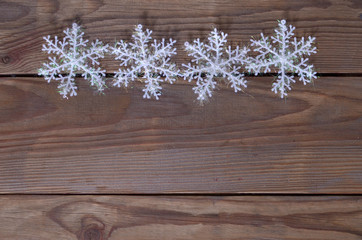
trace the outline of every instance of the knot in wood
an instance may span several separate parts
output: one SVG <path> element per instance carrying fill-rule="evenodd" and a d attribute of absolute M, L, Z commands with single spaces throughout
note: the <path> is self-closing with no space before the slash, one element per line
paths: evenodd
<path fill-rule="evenodd" d="M 101 230 L 97 228 L 90 228 L 86 229 L 83 233 L 82 240 L 100 240 L 104 239 L 102 237 L 103 235 L 102 230 Z"/>
<path fill-rule="evenodd" d="M 80 240 L 104 240 L 104 232 L 105 226 L 100 220 L 90 217 L 86 217 L 82 219 L 82 227 L 79 233 L 78 238 Z"/>
<path fill-rule="evenodd" d="M 10 63 L 11 59 L 9 56 L 5 56 L 1 58 L 1 61 L 5 64 L 6 64 Z"/>

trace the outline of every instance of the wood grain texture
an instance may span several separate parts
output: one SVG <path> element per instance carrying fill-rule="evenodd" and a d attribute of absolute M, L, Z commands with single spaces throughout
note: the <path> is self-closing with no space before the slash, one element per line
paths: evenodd
<path fill-rule="evenodd" d="M 163 239 L 167 240 L 192 239 L 208 240 L 263 239 L 274 239 L 293 240 L 297 239 L 312 240 L 360 240 L 362 236 L 362 197 L 265 197 L 261 196 L 239 197 L 185 197 L 95 196 L 0 196 L 0 238 L 16 240 L 43 240 L 53 239 L 72 240 L 76 239 L 85 240 L 156 240 Z"/>
<path fill-rule="evenodd" d="M 183 43 L 198 37 L 205 38 L 213 27 L 217 27 L 221 30 L 229 34 L 229 41 L 235 45 L 241 43 L 248 43 L 251 36 L 259 37 L 260 33 L 271 34 L 277 25 L 276 20 L 284 18 L 297 27 L 296 37 L 312 35 L 317 38 L 319 52 L 310 58 L 319 73 L 362 73 L 362 50 L 361 46 L 362 34 L 362 5 L 360 0 L 272 0 L 268 1 L 258 0 L 245 0 L 241 1 L 229 0 L 199 1 L 191 0 L 143 0 L 139 1 L 91 0 L 76 1 L 68 0 L 6 0 L 0 2 L 0 74 L 7 74 L 36 73 L 42 62 L 46 60 L 47 55 L 41 52 L 42 37 L 48 35 L 61 35 L 63 30 L 71 25 L 74 21 L 80 23 L 85 28 L 86 34 L 91 40 L 98 38 L 111 44 L 120 39 L 129 40 L 135 25 L 142 24 L 154 30 L 154 37 L 159 39 L 163 37 L 177 39 L 178 56 L 174 59 L 178 63 L 190 61 L 183 50 Z M 111 73 L 118 69 L 118 62 L 109 57 L 103 62 L 103 66 Z"/>
<path fill-rule="evenodd" d="M 176 85 L 165 85 L 160 101 L 142 99 L 142 86 L 137 84 L 127 91 L 115 88 L 108 89 L 104 96 L 95 94 L 83 81 L 78 81 L 80 90 L 77 97 L 65 100 L 57 93 L 55 84 L 48 84 L 40 78 L 2 78 L 0 86 L 0 193 L 168 193 L 172 192 L 225 193 L 362 193 L 362 78 L 321 78 L 312 86 L 295 85 L 286 101 L 279 98 L 270 91 L 272 78 L 259 78 L 250 78 L 247 94 L 236 94 L 229 88 L 220 87 L 211 101 L 204 106 L 199 106 L 190 84 L 180 80 Z"/>

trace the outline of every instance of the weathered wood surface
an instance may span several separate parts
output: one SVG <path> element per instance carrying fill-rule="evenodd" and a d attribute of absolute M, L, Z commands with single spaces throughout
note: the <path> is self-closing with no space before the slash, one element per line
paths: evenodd
<path fill-rule="evenodd" d="M 247 94 L 235 94 L 231 89 L 220 87 L 211 101 L 204 106 L 199 106 L 190 84 L 185 84 L 181 79 L 176 85 L 165 85 L 160 101 L 142 99 L 142 86 L 137 84 L 127 91 L 115 88 L 108 89 L 105 95 L 97 95 L 83 81 L 79 81 L 80 91 L 77 97 L 65 100 L 57 93 L 55 84 L 47 84 L 42 78 L 2 78 L 0 87 L 0 193 L 168 193 L 172 192 L 229 193 L 362 193 L 362 79 L 355 77 L 324 77 L 317 80 L 314 86 L 307 86 L 297 83 L 285 102 L 270 91 L 272 78 L 250 78 Z"/>
<path fill-rule="evenodd" d="M 142 99 L 141 85 L 137 84 L 128 90 L 107 89 L 104 97 L 96 93 L 79 80 L 79 96 L 66 100 L 57 95 L 55 83 L 48 85 L 42 78 L 25 78 L 16 74 L 34 74 L 47 56 L 40 51 L 44 35 L 58 35 L 74 21 L 81 24 L 90 40 L 98 39 L 113 44 L 118 39 L 130 40 L 134 25 L 141 24 L 154 30 L 154 38 L 171 37 L 177 40 L 178 56 L 173 59 L 179 64 L 189 60 L 183 49 L 183 42 L 199 37 L 204 39 L 214 26 L 229 34 L 231 44 L 247 43 L 251 36 L 259 37 L 260 32 L 271 35 L 278 19 L 286 19 L 297 28 L 297 37 L 312 35 L 317 37 L 318 54 L 312 56 L 311 60 L 319 73 L 362 73 L 362 0 L 273 0 L 215 1 L 143 0 L 139 1 L 91 0 L 76 1 L 70 0 L 0 0 L 0 195 L 0 206 L 0 239 L 38 240 L 47 239 L 117 240 L 122 239 L 216 239 L 351 240 L 362 239 L 362 196 L 281 196 L 277 197 L 259 196 L 222 197 L 218 196 L 120 196 L 10 195 L 20 193 L 62 194 L 73 193 L 103 194 L 192 193 L 275 193 L 288 194 L 292 193 L 331 194 L 362 193 L 362 77 L 321 77 L 312 87 L 296 84 L 285 102 L 270 92 L 272 77 L 251 78 L 246 94 L 237 94 L 221 85 L 211 102 L 199 107 L 189 84 L 181 80 L 174 85 L 166 85 L 159 101 Z M 118 68 L 118 62 L 108 56 L 102 64 L 110 74 Z"/>
<path fill-rule="evenodd" d="M 125 239 L 129 240 L 190 239 L 210 240 L 259 239 L 274 239 L 293 240 L 297 239 L 324 240 L 360 240 L 362 236 L 362 197 L 265 197 L 261 196 L 247 197 L 181 197 L 99 196 L 28 196 L 0 196 L 0 239 L 39 240 L 59 239 L 66 240 L 80 239 L 85 240 L 116 240 Z"/>
<path fill-rule="evenodd" d="M 190 60 L 183 51 L 183 42 L 199 37 L 204 39 L 214 26 L 229 34 L 229 41 L 234 44 L 243 43 L 248 43 L 251 36 L 258 37 L 262 31 L 266 34 L 271 34 L 277 25 L 276 20 L 284 18 L 297 27 L 296 33 L 298 37 L 310 35 L 316 36 L 319 52 L 310 59 L 320 73 L 362 73 L 362 1 L 358 0 L 272 0 L 268 1 L 256 0 L 237 1 L 233 0 L 200 1 L 190 0 L 143 0 L 139 1 L 91 0 L 76 1 L 68 0 L 6 0 L 0 2 L 0 74 L 36 73 L 41 64 L 48 57 L 40 51 L 43 43 L 42 37 L 48 35 L 61 35 L 62 31 L 75 21 L 82 24 L 85 29 L 87 35 L 91 40 L 97 38 L 112 44 L 118 39 L 129 40 L 135 25 L 142 24 L 154 30 L 155 38 L 172 37 L 178 41 L 179 55 L 174 59 L 179 63 Z M 118 69 L 118 63 L 110 57 L 104 61 L 104 66 L 111 73 Z"/>

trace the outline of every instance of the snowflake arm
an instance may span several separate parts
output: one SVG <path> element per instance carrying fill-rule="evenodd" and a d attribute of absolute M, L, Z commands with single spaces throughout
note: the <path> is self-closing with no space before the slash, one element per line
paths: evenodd
<path fill-rule="evenodd" d="M 155 97 L 157 101 L 158 100 L 160 95 L 161 95 L 161 91 L 162 87 L 160 85 L 161 82 L 163 82 L 161 78 L 160 80 L 160 76 L 153 77 L 151 76 L 147 76 L 149 77 L 145 77 L 145 88 L 142 90 L 144 93 L 143 99 L 144 98 L 150 99 L 151 97 Z"/>
<path fill-rule="evenodd" d="M 122 40 L 116 44 L 114 48 L 112 48 L 112 54 L 116 55 L 115 59 L 121 61 L 120 66 L 122 67 L 126 67 L 129 65 L 133 65 L 131 64 L 138 61 L 138 57 L 134 55 L 132 49 L 129 44 Z M 116 73 L 115 75 L 116 81 L 114 82 L 114 86 L 118 86 L 119 87 L 122 85 L 126 87 L 128 87 L 129 81 L 134 81 L 138 76 L 138 72 L 140 71 L 141 67 L 140 65 L 139 67 L 133 68 L 135 67 L 123 69 L 120 68 Z"/>
<path fill-rule="evenodd" d="M 176 55 L 176 48 L 172 47 L 177 42 L 171 39 L 166 43 L 165 39 L 162 39 L 160 43 L 156 40 L 152 41 L 151 33 L 153 32 L 147 28 L 144 32 L 142 25 L 138 25 L 135 29 L 134 33 L 132 36 L 134 42 L 128 43 L 122 41 L 118 42 L 114 48 L 112 48 L 112 54 L 116 55 L 115 59 L 121 61 L 120 66 L 121 67 L 115 74 L 115 80 L 113 85 L 118 87 L 123 86 L 128 87 L 130 81 L 134 81 L 137 79 L 145 83 L 144 93 L 143 97 L 148 99 L 153 97 L 158 100 L 162 89 L 161 83 L 165 81 L 172 84 L 180 74 L 175 64 L 170 62 L 170 58 L 174 55 Z"/>
<path fill-rule="evenodd" d="M 249 58 L 247 56 L 249 49 L 245 47 L 241 49 L 237 46 L 233 51 L 230 46 L 226 48 L 225 46 L 227 42 L 227 34 L 220 32 L 215 28 L 209 35 L 208 39 L 208 43 L 201 42 L 200 39 L 195 39 L 192 44 L 188 42 L 185 42 L 185 49 L 192 58 L 191 62 L 187 64 L 183 64 L 184 70 L 184 79 L 190 82 L 196 79 L 196 85 L 192 90 L 199 96 L 196 98 L 202 102 L 212 96 L 213 91 L 216 87 L 217 83 L 216 78 L 224 78 L 226 82 L 230 84 L 231 88 L 233 88 L 235 92 L 242 91 L 242 88 L 246 88 L 246 81 L 243 74 L 240 73 L 241 66 L 249 62 Z"/>
<path fill-rule="evenodd" d="M 99 63 L 98 59 L 103 58 L 104 57 L 104 53 L 108 51 L 108 45 L 104 45 L 101 41 L 97 40 L 92 43 L 90 47 L 87 47 L 88 40 L 83 39 L 84 34 L 76 23 L 73 23 L 72 28 L 63 31 L 65 35 L 62 41 L 59 41 L 57 36 L 51 41 L 50 36 L 44 37 L 45 43 L 42 50 L 49 54 L 53 54 L 57 57 L 49 57 L 49 62 L 43 63 L 43 67 L 39 69 L 39 75 L 44 76 L 45 80 L 49 82 L 54 80 L 59 82 L 58 87 L 60 93 L 64 98 L 68 98 L 68 95 L 73 96 L 77 96 L 77 88 L 75 84 L 75 78 L 77 73 L 80 73 L 84 79 L 89 81 L 91 86 L 95 86 L 98 91 L 103 91 L 105 84 L 104 78 L 105 76 L 105 71 L 98 67 Z"/>
<path fill-rule="evenodd" d="M 213 75 L 208 73 L 206 77 L 201 76 L 203 75 L 199 73 L 198 72 L 196 85 L 197 86 L 193 87 L 194 92 L 198 95 L 198 98 L 197 99 L 201 102 L 202 102 L 207 99 L 207 98 L 212 96 L 212 93 L 215 88 L 217 83 L 215 80 Z"/>
<path fill-rule="evenodd" d="M 310 36 L 306 42 L 303 37 L 299 42 L 295 37 L 291 42 L 295 29 L 292 25 L 286 26 L 286 20 L 279 21 L 279 27 L 275 31 L 275 35 L 270 38 L 261 34 L 261 40 L 251 40 L 251 46 L 254 47 L 254 51 L 259 53 L 250 63 L 247 67 L 248 71 L 253 71 L 256 75 L 263 71 L 265 73 L 270 72 L 272 68 L 278 69 L 278 76 L 276 80 L 272 85 L 272 91 L 277 94 L 279 93 L 282 99 L 287 95 L 287 91 L 291 90 L 291 84 L 295 82 L 293 74 L 295 73 L 304 84 L 310 83 L 314 79 L 316 79 L 316 74 L 313 65 L 308 65 L 308 58 L 302 57 L 306 55 L 310 56 L 312 53 L 316 53 L 316 49 L 313 45 L 315 38 Z"/>
<path fill-rule="evenodd" d="M 177 49 L 172 46 L 177 42 L 175 41 L 170 38 L 168 43 L 166 44 L 164 39 L 162 39 L 161 43 L 157 43 L 156 39 L 152 45 L 154 52 L 155 53 L 149 56 L 149 61 L 153 63 L 155 63 L 150 66 L 153 68 L 154 72 L 158 72 L 163 76 L 165 77 L 165 81 L 171 83 L 171 84 L 175 81 L 177 76 L 179 75 L 179 71 L 177 69 L 176 64 L 172 63 L 170 63 L 170 58 L 167 56 L 176 55 L 176 50 Z"/>

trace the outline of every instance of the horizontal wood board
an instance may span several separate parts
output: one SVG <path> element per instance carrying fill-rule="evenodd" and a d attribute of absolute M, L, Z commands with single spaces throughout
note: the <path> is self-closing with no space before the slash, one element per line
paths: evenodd
<path fill-rule="evenodd" d="M 249 78 L 249 86 L 246 93 L 237 93 L 221 84 L 211 101 L 203 106 L 199 105 L 192 90 L 192 85 L 181 80 L 173 85 L 165 85 L 160 101 L 142 99 L 142 85 L 136 84 L 127 90 L 115 88 L 107 89 L 104 96 L 98 94 L 78 78 L 79 96 L 64 100 L 56 91 L 56 85 L 47 83 L 41 78 L 17 78 L 1 78 L 0 90 L 0 193 L 199 193 L 362 193 L 362 93 L 362 79 L 357 77 L 321 77 L 312 85 L 304 86 L 300 83 L 296 84 L 286 100 L 282 100 L 270 91 L 272 77 Z"/>
<path fill-rule="evenodd" d="M 270 197 L 260 196 L 238 197 L 181 197 L 102 196 L 0 196 L 0 239 L 29 239 L 44 240 L 53 239 L 72 240 L 76 239 L 85 240 L 156 240 L 163 239 L 167 240 L 192 239 L 208 240 L 263 239 L 274 239 L 293 240 L 297 239 L 314 240 L 360 240 L 362 236 L 362 197 Z"/>
<path fill-rule="evenodd" d="M 256 0 L 247 0 L 241 1 L 229 0 L 225 1 L 217 0 L 211 1 L 195 0 L 143 0 L 139 1 L 91 0 L 76 1 L 68 0 L 44 0 L 40 1 L 32 0 L 6 0 L 0 2 L 0 74 L 36 74 L 38 69 L 47 58 L 46 54 L 41 52 L 41 47 L 44 42 L 41 37 L 49 35 L 62 35 L 62 31 L 74 22 L 81 23 L 89 40 L 99 39 L 112 45 L 119 39 L 130 40 L 135 25 L 142 24 L 146 27 L 154 30 L 153 36 L 158 39 L 171 37 L 177 40 L 178 55 L 173 59 L 180 65 L 190 60 L 183 49 L 183 43 L 198 38 L 205 39 L 211 30 L 215 27 L 229 34 L 229 42 L 234 46 L 241 44 L 249 45 L 250 36 L 259 37 L 261 32 L 267 35 L 272 34 L 278 19 L 285 19 L 296 27 L 296 37 L 313 35 L 317 38 L 318 54 L 311 56 L 311 61 L 319 73 L 362 73 L 362 2 L 358 0 L 272 0 L 268 1 Z M 118 69 L 119 63 L 109 56 L 103 61 L 103 66 L 111 74 Z"/>

